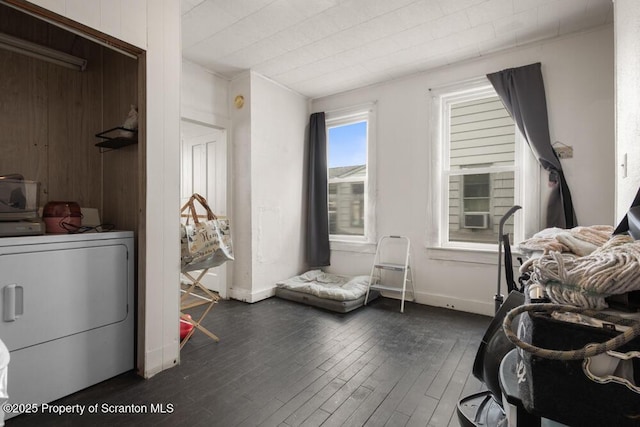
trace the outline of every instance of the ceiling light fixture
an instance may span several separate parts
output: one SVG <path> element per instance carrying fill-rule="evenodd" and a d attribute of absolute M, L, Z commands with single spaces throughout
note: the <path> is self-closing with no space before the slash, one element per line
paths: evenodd
<path fill-rule="evenodd" d="M 2 33 L 0 33 L 0 48 L 39 59 L 79 71 L 85 71 L 87 64 L 87 60 L 31 42 Z"/>

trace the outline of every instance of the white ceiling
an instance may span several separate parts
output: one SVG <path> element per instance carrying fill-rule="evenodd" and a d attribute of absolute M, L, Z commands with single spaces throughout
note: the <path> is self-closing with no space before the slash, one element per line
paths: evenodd
<path fill-rule="evenodd" d="M 251 69 L 310 98 L 315 98 L 404 76 L 536 41 L 613 23 L 613 0 L 181 0 L 183 57 L 229 79 L 246 70 Z"/>

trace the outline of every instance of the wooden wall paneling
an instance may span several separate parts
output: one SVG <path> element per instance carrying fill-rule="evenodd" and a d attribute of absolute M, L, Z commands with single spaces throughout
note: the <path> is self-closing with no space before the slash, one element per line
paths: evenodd
<path fill-rule="evenodd" d="M 67 200 L 76 201 L 85 207 L 99 207 L 101 199 L 101 172 L 99 151 L 93 147 L 94 135 L 101 127 L 102 82 L 101 47 L 76 35 L 13 9 L 0 4 L 0 30 L 14 36 L 88 59 L 89 65 L 86 71 L 80 72 L 15 53 L 0 52 L 7 60 L 0 65 L 2 93 L 1 102 L 3 111 L 15 111 L 2 116 L 2 147 L 3 154 L 1 170 L 11 167 L 11 172 L 20 172 L 27 178 L 41 181 L 40 205 L 50 200 Z"/>
<path fill-rule="evenodd" d="M 19 173 L 26 179 L 42 182 L 40 200 L 46 199 L 47 181 L 47 121 L 46 106 L 47 98 L 45 65 L 21 55 L 0 51 L 0 126 L 0 174 Z"/>
<path fill-rule="evenodd" d="M 84 207 L 100 208 L 102 198 L 101 189 L 101 161 L 98 149 L 94 146 L 96 133 L 100 131 L 102 124 L 102 110 L 101 106 L 102 90 L 101 84 L 102 80 L 101 47 L 72 34 L 65 34 L 66 42 L 60 41 L 58 34 L 52 34 L 52 44 L 61 43 L 73 45 L 74 54 L 88 59 L 88 67 L 83 73 L 52 64 L 48 64 L 48 77 L 49 103 L 48 107 L 49 137 L 49 198 L 53 200 L 68 200 L 77 202 Z"/>
<path fill-rule="evenodd" d="M 139 152 L 139 145 L 135 144 L 115 150 L 106 151 L 102 154 L 103 168 L 103 222 L 113 223 L 117 229 L 137 231 L 138 225 L 138 182 L 139 170 L 138 166 Z M 104 49 L 103 99 L 103 125 L 105 130 L 118 126 L 122 126 L 132 105 L 137 106 L 137 100 L 138 66 L 137 61 L 115 52 Z"/>
<path fill-rule="evenodd" d="M 46 63 L 28 57 L 20 54 L 0 49 L 0 174 L 19 173 L 27 179 L 41 182 L 40 195 L 40 203 L 46 202 L 47 178 L 47 120 L 46 107 L 47 101 L 46 78 Z M 24 26 L 19 13 L 2 5 L 0 9 L 0 31 L 9 34 L 20 35 L 33 40 L 43 40 L 46 36 L 46 29 L 42 26 Z"/>

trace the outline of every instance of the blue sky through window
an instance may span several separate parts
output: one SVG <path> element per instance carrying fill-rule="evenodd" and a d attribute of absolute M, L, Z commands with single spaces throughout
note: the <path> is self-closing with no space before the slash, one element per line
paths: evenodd
<path fill-rule="evenodd" d="M 328 128 L 328 168 L 346 166 L 362 165 L 366 164 L 366 144 L 367 122 L 363 121 L 346 125 Z"/>

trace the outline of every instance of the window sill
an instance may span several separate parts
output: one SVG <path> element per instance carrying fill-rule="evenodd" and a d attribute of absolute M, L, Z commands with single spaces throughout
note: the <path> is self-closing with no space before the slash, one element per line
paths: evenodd
<path fill-rule="evenodd" d="M 498 249 L 461 248 L 427 247 L 427 255 L 429 259 L 438 260 L 458 262 L 492 265 L 497 265 L 498 257 Z M 512 247 L 512 256 L 514 260 L 517 257 L 522 255 Z"/>
<path fill-rule="evenodd" d="M 358 242 L 354 241 L 330 240 L 330 248 L 332 251 L 347 252 L 364 253 L 371 254 L 375 254 L 376 250 L 376 243 L 367 242 L 363 241 Z"/>

